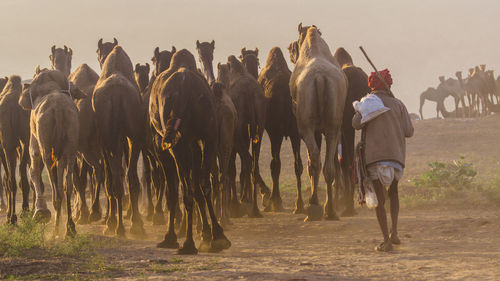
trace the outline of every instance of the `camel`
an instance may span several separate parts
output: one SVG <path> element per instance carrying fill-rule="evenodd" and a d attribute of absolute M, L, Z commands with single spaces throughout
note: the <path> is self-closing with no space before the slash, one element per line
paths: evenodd
<path fill-rule="evenodd" d="M 436 102 L 436 118 L 439 118 L 439 112 L 441 111 L 442 114 L 444 118 L 444 116 L 443 112 L 440 109 L 442 104 L 444 108 L 444 100 L 450 95 L 449 92 L 441 92 L 434 88 L 430 87 L 420 94 L 420 106 L 419 110 L 420 116 L 422 120 L 424 119 L 422 110 L 425 102 L 425 100 Z"/>
<path fill-rule="evenodd" d="M 149 63 L 144 64 L 146 65 L 140 65 L 138 62 L 135 66 L 134 72 L 135 80 L 138 86 L 141 95 L 144 93 L 149 83 L 149 77 L 150 67 Z"/>
<path fill-rule="evenodd" d="M 327 199 L 324 207 L 325 211 L 325 219 L 332 220 L 338 220 L 332 199 L 332 184 L 335 177 L 340 171 L 334 160 L 337 150 L 337 146 L 340 141 L 343 111 L 347 94 L 347 79 L 339 64 L 332 55 L 329 48 L 316 27 L 312 26 L 307 29 L 306 35 L 298 40 L 299 55 L 289 83 L 299 134 L 304 141 L 307 147 L 309 161 L 308 169 L 312 190 L 307 213 L 306 221 L 320 220 L 323 215 L 323 211 L 319 205 L 318 194 L 318 183 L 321 166 L 320 155 L 321 139 L 324 134 L 326 141 L 326 152 L 323 172 L 327 186 Z M 301 32 L 302 25 L 299 25 L 299 32 Z"/>
<path fill-rule="evenodd" d="M 111 52 L 114 48 L 114 47 L 118 45 L 118 41 L 116 38 L 112 38 L 115 40 L 112 42 L 104 42 L 103 44 L 103 39 L 101 38 L 98 42 L 98 48 L 96 52 L 98 55 L 98 61 L 100 65 L 101 69 L 103 69 L 103 65 L 106 59 Z"/>
<path fill-rule="evenodd" d="M 288 48 L 290 59 L 291 62 L 295 65 L 297 61 L 299 53 L 298 41 L 294 41 L 289 44 Z"/>
<path fill-rule="evenodd" d="M 241 62 L 244 66 L 247 71 L 257 80 L 259 76 L 258 71 L 260 63 L 259 64 L 258 53 L 259 51 L 257 47 L 253 50 L 247 50 L 245 46 L 244 48 L 241 49 L 241 54 L 239 57 Z"/>
<path fill-rule="evenodd" d="M 271 150 L 272 158 L 270 166 L 273 180 L 272 191 L 270 198 L 270 204 L 265 209 L 265 211 L 282 211 L 283 209 L 279 188 L 279 178 L 281 166 L 280 153 L 283 138 L 290 137 L 294 158 L 294 164 L 297 183 L 297 198 L 293 213 L 297 214 L 304 212 L 301 190 L 301 175 L 303 170 L 302 161 L 300 154 L 300 138 L 298 132 L 296 120 L 292 110 L 292 102 L 288 83 L 290 79 L 291 73 L 284 58 L 282 51 L 279 47 L 274 47 L 270 51 L 264 68 L 260 74 L 258 81 L 264 90 L 265 96 L 269 99 L 269 103 L 266 118 L 265 128 L 269 136 L 271 143 Z"/>
<path fill-rule="evenodd" d="M 455 102 L 455 112 L 458 112 L 459 104 L 462 103 L 462 108 L 466 108 L 465 99 L 466 93 L 460 81 L 452 78 L 445 79 L 444 76 L 439 76 L 440 83 L 437 88 L 437 91 L 441 92 L 443 96 L 444 95 L 453 97 Z M 461 117 L 465 117 L 465 112 L 466 111 L 462 110 L 463 116 Z M 459 116 L 454 116 L 457 117 Z"/>
<path fill-rule="evenodd" d="M 64 48 L 57 48 L 54 44 L 51 49 L 51 54 L 49 57 L 52 67 L 53 70 L 58 70 L 64 73 L 67 77 L 69 76 L 71 71 L 72 49 L 67 47 L 68 46 L 64 45 Z"/>
<path fill-rule="evenodd" d="M 198 39 L 196 42 L 196 47 L 199 57 L 199 61 L 201 65 L 201 70 L 210 85 L 212 85 L 215 81 L 215 79 L 213 71 L 213 54 L 215 46 L 215 42 L 213 39 L 210 43 L 208 42 L 204 42 L 200 43 Z"/>
<path fill-rule="evenodd" d="M 218 134 L 218 160 L 222 186 L 220 189 L 217 185 L 214 193 L 219 204 L 215 205 L 216 211 L 219 215 L 220 221 L 223 226 L 231 223 L 229 217 L 229 209 L 231 181 L 228 171 L 233 145 L 237 122 L 237 111 L 223 84 L 215 81 L 212 85 L 212 89 L 215 99 L 215 110 L 217 118 Z"/>
<path fill-rule="evenodd" d="M 131 219 L 132 225 L 130 231 L 133 235 L 144 235 L 143 223 L 138 208 L 139 182 L 137 172 L 137 163 L 140 152 L 145 144 L 144 136 L 145 113 L 142 112 L 140 92 L 135 81 L 131 60 L 121 46 L 117 45 L 117 40 L 113 43 L 102 43 L 102 38 L 98 43 L 98 59 L 102 66 L 102 71 L 93 93 L 92 100 L 100 146 L 105 168 L 105 183 L 110 209 L 110 213 L 106 222 L 107 227 L 105 233 L 110 234 L 114 232 L 117 236 L 125 236 L 125 230 L 123 225 L 122 210 L 123 184 L 124 172 L 122 164 L 123 155 L 128 144 L 127 183 L 130 195 Z M 108 53 L 107 46 L 114 45 L 113 49 Z M 118 223 L 116 217 L 118 213 Z"/>
<path fill-rule="evenodd" d="M 241 168 L 240 181 L 241 187 L 241 201 L 247 203 L 251 203 L 248 213 L 249 217 L 262 217 L 257 206 L 256 189 L 259 184 L 259 179 L 258 162 L 260 150 L 260 143 L 265 126 L 265 121 L 267 110 L 267 99 L 262 88 L 253 77 L 234 56 L 228 56 L 228 64 L 218 64 L 218 81 L 225 85 L 236 109 L 238 114 L 238 122 L 236 130 L 233 152 L 231 156 L 229 172 L 231 179 L 231 190 L 235 192 L 235 184 L 236 168 L 234 164 L 236 153 L 240 156 L 241 162 Z M 232 191 L 231 200 L 231 216 L 241 216 L 242 214 L 237 201 L 236 193 Z M 266 186 L 260 185 L 261 191 L 266 201 L 270 194 Z M 251 142 L 252 146 L 252 156 L 248 151 Z"/>
<path fill-rule="evenodd" d="M 23 199 L 22 210 L 29 211 L 29 186 L 26 168 L 28 164 L 29 158 L 28 150 L 30 135 L 30 127 L 29 123 L 30 113 L 24 110 L 19 106 L 18 101 L 22 91 L 21 78 L 15 75 L 11 75 L 8 80 L 0 95 L 0 141 L 1 149 L 0 156 L 6 175 L 5 185 L 7 193 L 7 222 L 13 224 L 17 223 L 16 206 L 17 181 L 16 176 L 17 160 L 19 156 L 20 165 L 18 166 L 20 178 L 19 186 L 22 192 Z"/>
<path fill-rule="evenodd" d="M 152 58 L 153 65 L 154 67 L 152 75 L 152 77 L 156 77 L 157 76 L 162 72 L 168 69 L 173 55 L 175 54 L 176 50 L 175 46 L 172 46 L 171 52 L 166 50 L 160 52 L 158 47 L 156 47 L 154 51 L 154 55 Z M 150 80 L 154 80 L 153 78 Z"/>
<path fill-rule="evenodd" d="M 95 118 L 92 106 L 92 95 L 96 84 L 99 78 L 98 74 L 86 64 L 82 64 L 69 75 L 68 79 L 79 89 L 85 94 L 85 97 L 75 102 L 78 110 L 79 122 L 79 142 L 78 149 L 79 153 L 82 157 L 79 161 L 79 170 L 75 170 L 75 186 L 78 193 L 80 205 L 76 222 L 80 224 L 84 224 L 100 220 L 102 215 L 100 207 L 100 202 L 99 198 L 101 186 L 104 184 L 104 164 L 101 156 L 100 151 Z M 89 171 L 93 184 L 91 208 L 89 213 L 85 197 L 87 170 Z"/>
<path fill-rule="evenodd" d="M 48 169 L 50 182 L 52 189 L 52 200 L 56 214 L 54 235 L 57 236 L 61 215 L 62 197 L 65 193 L 67 214 L 66 237 L 73 237 L 76 233 L 75 225 L 71 213 L 71 195 L 73 188 L 73 168 L 78 147 L 79 122 L 77 109 L 72 98 L 78 99 L 86 96 L 75 87 L 71 87 L 70 83 L 63 72 L 56 70 L 42 72 L 36 76 L 30 86 L 24 87 L 18 103 L 26 110 L 31 110 L 30 125 L 31 136 L 30 141 L 30 150 L 31 164 L 30 173 L 36 196 L 36 204 L 35 217 L 40 213 L 47 213 L 48 211 L 41 186 L 41 161 Z"/>
<path fill-rule="evenodd" d="M 354 109 L 352 105 L 354 101 L 358 101 L 372 90 L 368 86 L 368 76 L 361 68 L 354 65 L 351 56 L 344 48 L 340 47 L 335 51 L 334 58 L 337 60 L 348 80 L 347 96 L 344 107 L 341 132 L 342 132 L 341 142 L 342 146 L 341 151 L 341 160 L 338 164 L 341 168 L 341 172 L 342 179 L 338 181 L 343 183 L 343 199 L 342 201 L 344 209 L 340 216 L 351 216 L 355 215 L 354 204 L 354 183 L 352 179 L 354 178 L 353 171 L 355 130 L 352 126 L 352 119 L 355 113 Z M 340 197 L 338 193 L 340 189 L 336 187 L 336 194 L 335 198 L 339 200 Z M 339 156 L 334 158 L 337 163 L 339 160 Z"/>
<path fill-rule="evenodd" d="M 483 66 L 481 67 L 475 67 L 470 75 L 467 79 L 463 84 L 465 88 L 468 92 L 472 94 L 474 101 L 472 105 L 475 110 L 480 113 L 484 114 L 488 114 L 487 102 L 489 90 L 488 85 L 488 81 L 486 73 L 482 70 Z M 477 102 L 475 100 L 477 96 Z"/>
<path fill-rule="evenodd" d="M 2 180 L 0 180 L 0 213 L 3 213 L 7 211 L 7 207 L 5 203 L 4 194 L 4 188 L 5 188 L 3 184 L 4 184 Z M 8 81 L 8 77 L 3 77 L 5 78 L 0 78 L 0 93 L 2 92 L 4 88 Z M 1 174 L 0 177 L 1 179 Z"/>
<path fill-rule="evenodd" d="M 213 97 L 207 82 L 197 70 L 194 56 L 188 51 L 184 49 L 174 53 L 170 67 L 156 78 L 151 89 L 150 104 L 150 122 L 161 139 L 157 145 L 158 155 L 164 169 L 166 178 L 172 178 L 167 175 L 170 169 L 164 165 L 168 151 L 174 156 L 178 175 L 183 187 L 184 203 L 187 213 L 187 237 L 183 246 L 177 251 L 182 254 L 193 254 L 197 253 L 192 236 L 192 225 L 193 195 L 198 205 L 202 220 L 202 243 L 199 248 L 205 251 L 221 250 L 229 247 L 230 243 L 224 235 L 222 229 L 217 221 L 210 197 L 213 189 L 208 180 L 210 174 L 214 175 L 216 171 L 217 134 L 212 133 L 217 129 Z M 156 246 L 165 248 L 178 248 L 177 237 L 174 230 L 174 221 L 177 202 L 177 186 L 167 184 L 168 195 L 167 200 L 170 213 L 168 230 L 163 241 Z M 208 208 L 212 224 L 210 231 L 205 209 Z M 203 143 L 203 152 L 199 146 L 199 142 Z"/>

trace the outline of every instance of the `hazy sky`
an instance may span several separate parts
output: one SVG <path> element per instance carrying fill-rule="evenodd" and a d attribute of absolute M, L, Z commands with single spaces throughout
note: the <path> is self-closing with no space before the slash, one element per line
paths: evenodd
<path fill-rule="evenodd" d="M 286 48 L 290 42 L 297 38 L 297 24 L 302 21 L 305 25 L 315 24 L 320 28 L 333 53 L 338 46 L 344 46 L 354 58 L 354 63 L 362 67 L 366 72 L 372 71 L 357 47 L 363 45 L 379 69 L 388 67 L 392 73 L 394 81 L 393 90 L 407 105 L 410 112 L 418 112 L 419 94 L 428 87 L 437 85 L 439 75 L 452 76 L 458 69 L 467 72 L 469 67 L 486 63 L 488 68 L 496 70 L 500 68 L 500 0 L 431 0 L 408 1 L 400 0 L 304 1 L 292 0 L 242 1 L 238 0 L 156 1 L 137 1 L 83 0 L 78 1 L 0 0 L 0 39 L 2 43 L 0 55 L 0 76 L 19 74 L 25 79 L 30 78 L 36 65 L 48 68 L 51 45 L 61 46 L 65 44 L 73 49 L 73 70 L 82 63 L 87 63 L 100 73 L 95 53 L 99 37 L 109 42 L 115 36 L 135 63 L 150 62 L 154 48 L 170 49 L 173 44 L 179 49 L 186 48 L 195 53 L 195 40 L 205 41 L 216 40 L 215 63 L 226 60 L 229 54 L 238 54 L 242 46 L 259 47 L 261 64 L 265 63 L 268 51 L 275 46 L 281 47 L 288 59 Z M 429 104 L 424 112 L 428 116 L 434 116 L 434 106 Z"/>

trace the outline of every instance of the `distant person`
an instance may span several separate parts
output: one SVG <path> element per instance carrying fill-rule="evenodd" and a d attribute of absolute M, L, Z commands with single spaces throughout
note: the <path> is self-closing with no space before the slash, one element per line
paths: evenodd
<path fill-rule="evenodd" d="M 372 182 L 378 202 L 376 209 L 377 218 L 385 241 L 375 248 L 375 250 L 387 252 L 392 250 L 392 244 L 401 244 L 397 231 L 397 225 L 399 209 L 398 188 L 398 183 L 403 175 L 405 165 L 406 143 L 405 138 L 411 137 L 414 133 L 414 129 L 405 105 L 399 99 L 395 98 L 393 94 L 390 90 L 392 83 L 390 72 L 386 69 L 379 72 L 386 83 L 386 85 L 380 80 L 376 73 L 372 72 L 369 78 L 368 84 L 372 91 L 372 98 L 379 102 L 382 101 L 381 112 L 379 109 L 379 115 L 371 119 L 364 116 L 357 109 L 352 121 L 352 125 L 356 130 L 363 129 L 364 155 L 364 162 L 366 166 L 367 177 Z M 389 235 L 386 212 L 384 206 L 385 201 L 383 188 L 389 186 L 388 195 L 389 193 L 392 225 L 391 233 Z"/>

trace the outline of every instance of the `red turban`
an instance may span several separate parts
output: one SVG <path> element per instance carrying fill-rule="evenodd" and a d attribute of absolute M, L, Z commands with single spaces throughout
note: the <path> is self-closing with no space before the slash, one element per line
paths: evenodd
<path fill-rule="evenodd" d="M 384 84 L 379 78 L 376 72 L 371 72 L 371 73 L 368 80 L 368 86 L 373 90 L 385 90 L 386 88 Z M 391 75 L 388 69 L 383 69 L 385 70 L 379 71 L 379 72 L 382 77 L 385 81 L 388 86 L 390 87 L 393 83 Z"/>

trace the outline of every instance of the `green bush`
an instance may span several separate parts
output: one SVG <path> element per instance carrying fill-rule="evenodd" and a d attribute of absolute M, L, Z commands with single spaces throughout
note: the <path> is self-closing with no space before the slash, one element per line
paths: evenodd
<path fill-rule="evenodd" d="M 477 173 L 472 164 L 464 161 L 465 157 L 461 156 L 460 159 L 447 163 L 440 162 L 436 161 L 429 164 L 430 168 L 428 172 L 422 174 L 420 177 L 413 179 L 413 181 L 417 187 L 454 187 L 459 189 L 463 187 L 470 187 Z"/>
<path fill-rule="evenodd" d="M 86 235 L 78 235 L 73 238 L 61 241 L 45 239 L 46 235 L 47 225 L 35 222 L 28 212 L 20 216 L 20 220 L 17 225 L 0 225 L 0 257 L 11 257 L 28 255 L 28 252 L 35 250 L 41 255 L 50 256 L 75 256 L 90 255 L 94 253 L 94 243 L 90 236 Z"/>

